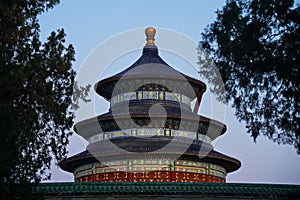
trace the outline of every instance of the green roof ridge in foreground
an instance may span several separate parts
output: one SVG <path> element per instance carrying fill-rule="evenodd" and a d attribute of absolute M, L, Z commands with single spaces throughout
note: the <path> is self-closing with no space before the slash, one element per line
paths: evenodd
<path fill-rule="evenodd" d="M 300 194 L 300 185 L 272 184 L 260 184 L 238 183 L 175 183 L 165 182 L 161 183 L 147 182 L 142 183 L 128 182 L 123 182 L 119 183 L 115 182 L 62 182 L 56 183 L 41 183 L 34 188 L 34 193 L 41 194 L 80 194 L 84 193 L 99 194 L 165 194 L 186 194 L 190 193 L 197 194 L 229 194 L 252 195 L 277 195 Z"/>

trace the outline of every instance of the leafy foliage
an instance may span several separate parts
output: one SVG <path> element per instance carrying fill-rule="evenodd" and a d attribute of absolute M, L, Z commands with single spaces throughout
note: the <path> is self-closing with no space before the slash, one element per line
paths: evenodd
<path fill-rule="evenodd" d="M 209 82 L 216 85 L 212 90 L 220 96 L 226 89 L 226 101 L 230 102 L 235 110 L 237 118 L 241 121 L 245 121 L 247 130 L 251 135 L 255 141 L 260 134 L 265 135 L 275 142 L 293 144 L 300 154 L 299 86 L 300 76 L 299 72 L 300 68 L 300 6 L 295 4 L 293 0 L 255 0 L 245 1 L 239 0 L 237 1 L 228 1 L 221 11 L 217 11 L 217 17 L 215 21 L 206 28 L 202 34 L 202 39 L 199 44 L 199 49 L 204 49 L 213 59 L 209 59 L 200 51 L 199 61 L 200 67 L 200 74 L 209 80 Z M 225 88 L 222 86 L 222 82 L 215 72 L 216 70 L 212 67 L 212 62 L 214 62 L 222 77 Z"/>
<path fill-rule="evenodd" d="M 75 73 L 72 68 L 72 63 L 74 60 L 74 50 L 72 45 L 65 45 L 65 34 L 63 28 L 51 33 L 46 42 L 42 43 L 39 39 L 39 25 L 37 16 L 59 3 L 59 0 L 41 0 L 37 1 L 23 0 L 5 0 L 0 2 L 0 84 L 1 88 L 0 93 L 0 160 L 0 184 L 1 194 L 14 194 L 30 183 L 36 183 L 44 179 L 49 179 L 51 175 L 46 172 L 50 167 L 51 162 L 54 157 L 58 162 L 65 158 L 67 152 L 66 147 L 69 137 L 72 133 L 70 129 L 73 123 L 72 102 L 72 96 Z"/>

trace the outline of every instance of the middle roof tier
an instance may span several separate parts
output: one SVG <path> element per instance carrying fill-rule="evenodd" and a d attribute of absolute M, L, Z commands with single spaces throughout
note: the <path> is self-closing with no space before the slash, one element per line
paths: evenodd
<path fill-rule="evenodd" d="M 105 132 L 135 128 L 164 128 L 168 129 L 190 131 L 207 135 L 212 140 L 225 133 L 227 128 L 226 125 L 218 121 L 202 116 L 196 114 L 190 111 L 187 105 L 178 103 L 174 107 L 174 102 L 170 104 L 166 101 L 163 101 L 154 105 L 153 101 L 143 100 L 141 101 L 135 100 L 127 102 L 129 105 L 122 106 L 122 104 L 126 104 L 126 102 L 118 104 L 110 108 L 109 112 L 80 122 L 74 125 L 75 132 L 88 140 L 93 136 Z"/>

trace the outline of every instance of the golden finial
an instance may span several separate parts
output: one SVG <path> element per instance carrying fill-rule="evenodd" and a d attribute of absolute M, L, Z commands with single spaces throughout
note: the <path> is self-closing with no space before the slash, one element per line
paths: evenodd
<path fill-rule="evenodd" d="M 145 45 L 155 45 L 154 43 L 155 39 L 154 38 L 156 33 L 156 29 L 152 27 L 149 27 L 145 29 L 146 38 L 147 44 Z"/>

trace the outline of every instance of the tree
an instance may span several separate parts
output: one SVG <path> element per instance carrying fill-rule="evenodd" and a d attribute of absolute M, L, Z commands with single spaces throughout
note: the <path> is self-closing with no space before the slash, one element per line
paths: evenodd
<path fill-rule="evenodd" d="M 217 94 L 221 96 L 223 89 L 226 89 L 226 97 L 225 101 L 230 102 L 235 110 L 235 114 L 239 120 L 246 123 L 247 132 L 256 140 L 259 135 L 263 135 L 280 144 L 293 144 L 299 154 L 300 152 L 300 139 L 299 86 L 300 78 L 299 74 L 300 66 L 300 10 L 299 5 L 296 5 L 293 0 L 255 0 L 245 1 L 239 0 L 237 1 L 228 1 L 222 10 L 217 11 L 217 17 L 215 21 L 206 28 L 202 34 L 202 38 L 199 44 L 199 49 L 203 48 L 213 60 L 205 60 L 203 56 L 199 56 L 200 74 L 207 78 L 209 82 L 216 85 L 212 90 Z M 225 88 L 223 88 L 218 77 L 211 67 L 211 61 L 213 61 L 220 73 L 224 83 Z"/>
<path fill-rule="evenodd" d="M 41 0 L 37 1 L 23 0 L 1 0 L 0 5 L 0 81 L 1 86 L 0 93 L 0 174 L 1 194 L 11 195 L 15 193 L 20 195 L 27 190 L 19 191 L 25 186 L 39 182 L 44 179 L 49 179 L 51 175 L 47 173 L 53 158 L 57 163 L 66 157 L 67 152 L 66 147 L 69 137 L 72 133 L 70 129 L 73 123 L 72 100 L 72 96 L 75 73 L 72 67 L 72 63 L 75 59 L 73 45 L 65 45 L 65 34 L 63 28 L 51 33 L 46 42 L 42 43 L 39 39 L 39 34 L 40 30 L 37 16 L 47 11 L 59 3 L 59 0 Z M 77 92 L 84 89 L 89 88 L 77 88 Z"/>

